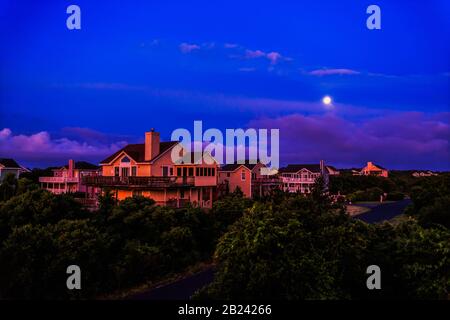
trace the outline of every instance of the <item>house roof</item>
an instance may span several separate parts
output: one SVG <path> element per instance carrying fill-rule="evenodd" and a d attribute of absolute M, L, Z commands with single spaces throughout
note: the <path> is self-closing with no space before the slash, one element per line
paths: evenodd
<path fill-rule="evenodd" d="M 220 171 L 227 171 L 231 172 L 236 170 L 237 169 L 241 166 L 244 166 L 250 170 L 253 170 L 256 165 L 257 164 L 251 164 L 246 161 L 246 163 L 241 164 L 237 163 L 231 164 L 227 164 L 221 167 Z"/>
<path fill-rule="evenodd" d="M 338 169 L 333 166 L 327 165 L 326 166 L 326 167 L 334 171 L 340 171 Z"/>
<path fill-rule="evenodd" d="M 319 173 L 321 172 L 320 168 L 320 164 L 291 164 L 286 167 L 280 169 L 279 172 L 282 173 L 295 173 L 303 169 L 306 169 L 314 173 Z"/>
<path fill-rule="evenodd" d="M 145 144 L 130 144 L 124 147 L 102 161 L 101 160 L 100 164 L 108 164 L 117 157 L 120 153 L 125 152 L 129 156 L 136 162 L 150 162 L 169 149 L 180 142 L 174 141 L 168 142 L 160 142 L 160 152 L 157 156 L 150 160 L 145 160 Z"/>
<path fill-rule="evenodd" d="M 82 161 L 78 161 L 76 162 L 75 163 L 75 168 L 73 169 L 88 170 L 98 170 L 99 168 L 99 167 L 95 165 L 88 162 Z M 67 165 L 65 165 L 64 168 L 68 169 L 69 166 Z"/>
<path fill-rule="evenodd" d="M 9 158 L 0 158 L 0 164 L 7 168 L 15 168 L 19 169 L 23 168 L 13 159 Z"/>
<path fill-rule="evenodd" d="M 387 170 L 387 169 L 377 164 L 373 163 L 372 164 L 372 165 L 377 167 L 383 170 Z M 365 167 L 362 169 L 360 170 L 363 170 L 365 168 L 367 168 Z"/>

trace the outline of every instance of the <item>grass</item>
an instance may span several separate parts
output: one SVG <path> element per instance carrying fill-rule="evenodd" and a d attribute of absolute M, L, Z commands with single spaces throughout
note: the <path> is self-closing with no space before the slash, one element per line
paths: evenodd
<path fill-rule="evenodd" d="M 412 217 L 405 214 L 401 214 L 389 220 L 389 224 L 390 223 L 395 226 L 396 226 L 404 222 L 414 220 L 416 219 Z"/>
<path fill-rule="evenodd" d="M 351 216 L 354 216 L 365 213 L 371 210 L 370 209 L 370 208 L 358 206 L 356 205 L 347 205 L 346 208 L 347 213 Z"/>

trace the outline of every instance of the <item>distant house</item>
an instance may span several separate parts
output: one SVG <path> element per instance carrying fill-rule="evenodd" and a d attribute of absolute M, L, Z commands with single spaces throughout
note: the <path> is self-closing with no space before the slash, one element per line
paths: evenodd
<path fill-rule="evenodd" d="M 280 169 L 279 172 L 282 182 L 282 190 L 286 192 L 297 193 L 310 193 L 312 190 L 317 178 L 323 176 L 326 184 L 328 181 L 328 170 L 325 165 L 323 161 L 321 161 L 320 164 L 292 164 Z"/>
<path fill-rule="evenodd" d="M 19 178 L 20 173 L 29 172 L 29 170 L 22 166 L 17 163 L 14 159 L 8 158 L 0 158 L 0 183 L 2 182 L 5 177 L 9 174 L 14 174 L 16 178 Z"/>
<path fill-rule="evenodd" d="M 359 171 L 355 170 L 352 170 L 353 174 L 353 175 L 378 176 L 384 177 L 388 177 L 388 170 L 379 165 L 375 164 L 372 162 L 367 162 L 367 165 Z"/>
<path fill-rule="evenodd" d="M 423 177 L 438 176 L 438 173 L 435 173 L 431 171 L 424 171 L 420 172 L 418 171 L 411 174 L 413 175 L 411 176 L 416 177 Z"/>
<path fill-rule="evenodd" d="M 100 168 L 97 166 L 87 162 L 82 161 L 76 162 L 70 159 L 68 165 L 59 168 L 53 169 L 53 176 L 49 177 L 40 177 L 39 181 L 42 188 L 56 194 L 81 192 L 86 193 L 88 189 L 82 182 L 82 178 L 88 176 L 98 176 L 100 173 Z M 92 196 L 99 190 L 91 189 L 90 192 Z"/>
<path fill-rule="evenodd" d="M 332 166 L 326 165 L 325 167 L 328 173 L 329 176 L 334 175 L 332 176 L 336 175 L 340 175 L 340 171 L 334 167 Z"/>
<path fill-rule="evenodd" d="M 250 164 L 248 160 L 245 164 L 227 164 L 220 168 L 219 173 L 219 188 L 222 192 L 225 188 L 229 192 L 234 192 L 239 186 L 245 197 L 251 198 L 251 197 L 267 195 L 271 190 L 279 188 L 280 184 L 279 178 L 274 175 L 263 175 L 261 170 L 267 169 L 265 165 L 259 162 L 252 164 Z"/>

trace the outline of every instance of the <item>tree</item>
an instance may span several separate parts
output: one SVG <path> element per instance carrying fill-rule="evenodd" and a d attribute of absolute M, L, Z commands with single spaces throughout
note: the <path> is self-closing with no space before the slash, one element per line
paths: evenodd
<path fill-rule="evenodd" d="M 450 233 L 443 229 L 423 229 L 413 221 L 394 226 L 388 223 L 379 225 L 370 225 L 349 217 L 333 207 L 329 202 L 319 205 L 313 197 L 296 196 L 279 205 L 257 203 L 222 236 L 216 248 L 215 257 L 218 267 L 214 282 L 199 292 L 196 297 L 200 299 L 260 299 L 269 297 L 273 299 L 374 299 L 423 298 L 442 299 L 447 297 L 450 289 L 449 272 Z M 383 290 L 366 290 L 366 268 L 371 264 L 379 265 L 383 273 Z"/>
<path fill-rule="evenodd" d="M 15 175 L 11 173 L 8 173 L 4 178 L 0 185 L 0 201 L 6 201 L 13 197 L 17 191 L 17 187 L 18 183 Z"/>

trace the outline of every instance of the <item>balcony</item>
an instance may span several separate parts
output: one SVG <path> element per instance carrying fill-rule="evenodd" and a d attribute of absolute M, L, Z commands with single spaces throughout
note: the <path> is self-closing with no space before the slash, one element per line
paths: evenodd
<path fill-rule="evenodd" d="M 127 177 L 113 176 L 86 176 L 82 178 L 82 183 L 87 186 L 110 187 L 119 187 L 142 188 L 152 188 L 157 189 L 162 188 L 183 187 L 187 187 L 194 186 L 195 182 L 194 177 L 145 177 L 131 176 Z"/>
<path fill-rule="evenodd" d="M 265 186 L 274 186 L 279 185 L 281 184 L 281 180 L 279 177 L 273 176 L 262 176 L 264 177 L 253 179 L 252 180 L 252 184 L 258 186 L 260 185 Z"/>
<path fill-rule="evenodd" d="M 79 181 L 80 181 L 78 177 L 40 177 L 39 180 L 39 182 L 44 183 L 79 183 Z"/>

